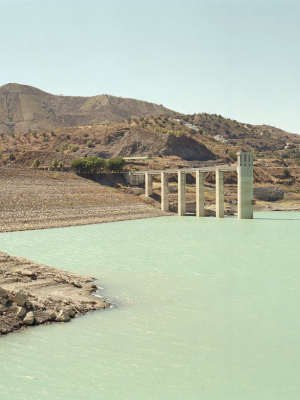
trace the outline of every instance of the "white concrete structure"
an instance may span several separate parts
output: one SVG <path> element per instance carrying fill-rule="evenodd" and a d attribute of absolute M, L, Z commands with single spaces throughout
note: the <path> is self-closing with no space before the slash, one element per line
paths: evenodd
<path fill-rule="evenodd" d="M 243 219 L 249 219 L 253 218 L 253 158 L 252 153 L 246 152 L 240 152 L 238 156 L 237 166 L 220 166 L 180 169 L 172 169 L 160 171 L 156 170 L 142 171 L 134 171 L 127 173 L 126 178 L 128 183 L 135 185 L 145 182 L 145 193 L 147 197 L 153 195 L 153 186 L 152 177 L 159 174 L 161 177 L 161 209 L 164 211 L 169 211 L 169 201 L 168 178 L 168 174 L 178 174 L 178 215 L 182 216 L 186 214 L 186 173 L 196 173 L 196 217 L 204 217 L 204 173 L 212 171 L 216 173 L 216 218 L 224 218 L 224 173 L 227 171 L 237 171 L 238 175 L 238 218 Z"/>
<path fill-rule="evenodd" d="M 168 185 L 168 173 L 164 172 L 166 171 L 161 171 L 161 210 L 164 211 L 169 211 L 169 197 L 168 192 L 169 194 Z"/>
<path fill-rule="evenodd" d="M 238 219 L 253 219 L 253 156 L 251 152 L 239 152 L 237 155 L 238 188 Z"/>
<path fill-rule="evenodd" d="M 219 169 L 221 168 L 217 168 L 216 171 L 216 217 L 219 218 L 224 218 L 224 172 Z"/>
<path fill-rule="evenodd" d="M 125 171 L 127 172 L 123 172 L 123 174 L 125 178 L 127 183 L 133 186 L 137 186 L 144 183 L 145 181 L 145 172 L 142 174 L 136 174 L 135 171 Z"/>
<path fill-rule="evenodd" d="M 183 216 L 186 215 L 186 174 L 181 170 L 179 170 L 178 173 L 178 214 L 179 216 Z"/>
<path fill-rule="evenodd" d="M 150 197 L 153 193 L 153 175 L 152 175 L 147 172 L 145 174 L 145 193 L 146 197 Z"/>
<path fill-rule="evenodd" d="M 197 170 L 196 173 L 196 216 L 199 217 L 204 217 L 204 172 L 202 172 L 199 170 Z"/>

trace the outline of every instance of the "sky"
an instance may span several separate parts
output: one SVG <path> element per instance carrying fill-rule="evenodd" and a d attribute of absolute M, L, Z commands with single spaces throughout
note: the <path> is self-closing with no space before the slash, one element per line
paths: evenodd
<path fill-rule="evenodd" d="M 103 94 L 134 98 L 161 104 L 173 110 L 188 114 L 206 112 L 220 115 L 246 123 L 271 125 L 300 135 L 300 0 L 0 0 L 0 86 L 12 82 L 33 86 L 53 94 L 88 96 Z"/>

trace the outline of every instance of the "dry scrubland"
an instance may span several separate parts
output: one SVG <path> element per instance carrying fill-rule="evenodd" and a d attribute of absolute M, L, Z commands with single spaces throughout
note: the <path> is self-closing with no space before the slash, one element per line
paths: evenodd
<path fill-rule="evenodd" d="M 108 186 L 102 185 L 80 177 L 73 173 L 12 169 L 1 168 L 0 173 L 0 232 L 34 229 L 40 229 L 89 224 L 160 216 L 165 214 L 159 210 L 143 202 L 135 196 Z"/>

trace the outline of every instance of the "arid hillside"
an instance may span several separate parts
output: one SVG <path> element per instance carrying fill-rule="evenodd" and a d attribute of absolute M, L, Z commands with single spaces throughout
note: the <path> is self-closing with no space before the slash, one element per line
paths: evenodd
<path fill-rule="evenodd" d="M 108 95 L 102 95 L 90 97 L 68 96 L 58 96 L 50 94 L 33 87 L 14 83 L 11 83 L 0 87 L 0 133 L 25 133 L 29 131 L 36 132 L 55 129 L 61 127 L 101 124 L 116 122 L 120 122 L 130 117 L 154 116 L 170 112 L 164 106 L 143 101 L 125 98 L 121 98 Z"/>
<path fill-rule="evenodd" d="M 172 116 L 164 114 L 154 117 L 129 118 L 124 122 L 101 125 L 68 127 L 45 131 L 7 134 L 2 133 L 0 141 L 0 164 L 10 163 L 31 166 L 34 159 L 39 158 L 41 165 L 49 165 L 53 159 L 64 162 L 65 167 L 69 165 L 74 158 L 95 155 L 105 158 L 117 156 L 128 157 L 160 157 L 175 156 L 180 159 L 192 162 L 197 161 L 230 162 L 235 161 L 236 153 L 241 149 L 253 151 L 255 160 L 265 160 L 274 159 L 278 160 L 278 166 L 296 165 L 300 160 L 300 135 L 293 134 L 268 126 L 257 126 L 241 123 L 215 115 L 205 114 L 182 116 Z"/>

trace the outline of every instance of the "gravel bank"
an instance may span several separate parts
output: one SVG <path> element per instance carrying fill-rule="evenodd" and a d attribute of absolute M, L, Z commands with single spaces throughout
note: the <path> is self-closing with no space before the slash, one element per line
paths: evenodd
<path fill-rule="evenodd" d="M 68 226 L 83 225 L 108 222 L 155 217 L 165 215 L 161 210 L 141 201 L 138 197 L 115 188 L 99 184 L 70 172 L 55 172 L 1 168 L 0 173 L 0 232 L 4 232 L 37 229 L 55 228 Z"/>

